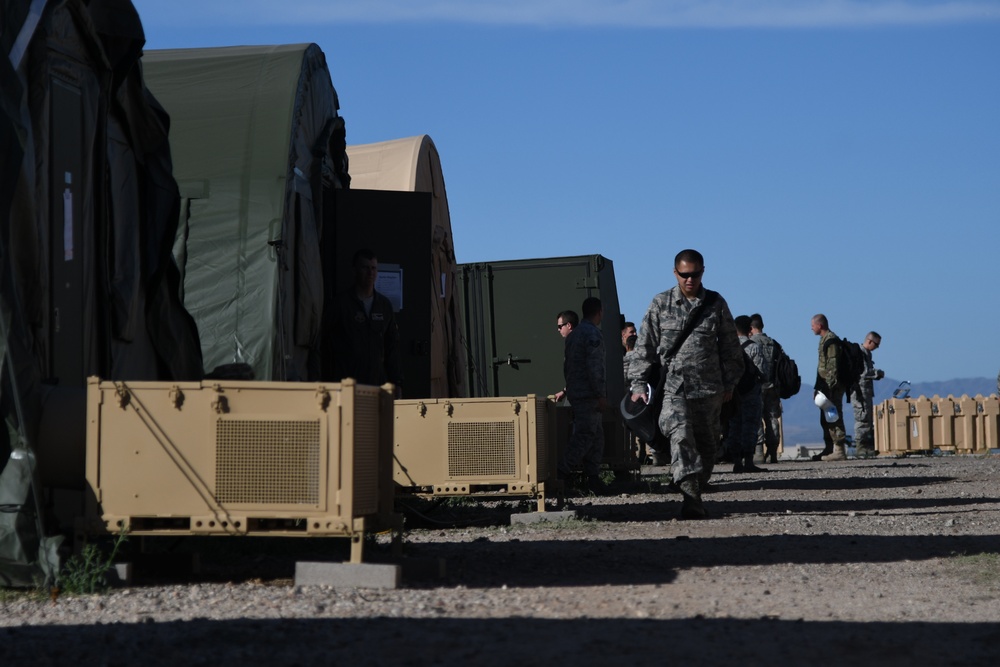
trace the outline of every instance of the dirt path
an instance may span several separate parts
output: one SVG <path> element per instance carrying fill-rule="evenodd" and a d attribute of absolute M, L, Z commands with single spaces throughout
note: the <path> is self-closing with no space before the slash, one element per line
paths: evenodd
<path fill-rule="evenodd" d="M 241 559 L 205 564 L 213 579 L 195 584 L 146 584 L 95 598 L 61 598 L 55 603 L 33 599 L 10 599 L 0 606 L 0 657 L 61 665 L 69 656 L 86 659 L 79 664 L 173 664 L 182 652 L 193 665 L 258 661 L 274 664 L 455 664 L 663 664 L 692 659 L 696 664 L 929 665 L 1000 665 L 1000 458 L 994 457 L 917 457 L 833 463 L 782 462 L 757 475 L 718 473 L 717 491 L 706 497 L 712 519 L 698 522 L 675 521 L 680 498 L 652 484 L 664 470 L 646 469 L 645 482 L 618 496 L 573 500 L 580 520 L 554 524 L 506 526 L 506 515 L 530 508 L 505 504 L 457 503 L 443 505 L 406 536 L 407 558 L 421 563 L 445 561 L 445 578 L 413 577 L 399 590 L 339 590 L 292 587 L 289 568 L 297 554 L 242 553 Z M 220 580 L 228 565 L 238 576 Z"/>

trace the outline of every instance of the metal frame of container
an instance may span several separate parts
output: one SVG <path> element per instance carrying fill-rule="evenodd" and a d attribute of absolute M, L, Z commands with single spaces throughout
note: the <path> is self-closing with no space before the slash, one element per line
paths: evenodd
<path fill-rule="evenodd" d="M 84 516 L 78 524 L 79 537 L 115 533 L 123 528 L 135 535 L 223 535 L 342 537 L 351 539 L 351 562 L 361 562 L 365 534 L 373 530 L 391 529 L 398 544 L 401 528 L 400 516 L 394 514 L 391 463 L 393 402 L 391 384 L 381 388 L 359 385 L 350 380 L 337 384 L 229 381 L 225 382 L 104 382 L 92 377 L 88 385 L 87 488 Z"/>
<path fill-rule="evenodd" d="M 393 474 L 398 495 L 510 497 L 532 497 L 538 500 L 538 511 L 544 511 L 546 494 L 555 487 L 556 444 L 553 432 L 554 403 L 550 399 L 529 395 L 509 398 L 397 400 L 394 409 L 394 429 Z"/>

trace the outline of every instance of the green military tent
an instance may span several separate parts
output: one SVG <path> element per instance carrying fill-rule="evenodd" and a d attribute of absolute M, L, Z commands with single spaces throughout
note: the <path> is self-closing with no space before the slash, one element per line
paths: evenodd
<path fill-rule="evenodd" d="M 143 83 L 139 60 L 145 37 L 139 17 L 129 0 L 9 0 L 0 4 L 0 255 L 3 261 L 0 276 L 0 408 L 6 428 L 0 429 L 0 585 L 27 585 L 55 578 L 55 527 L 43 520 L 51 505 L 49 490 L 56 488 L 76 493 L 83 508 L 86 380 L 91 374 L 114 380 L 198 380 L 203 372 L 195 322 L 184 310 L 178 298 L 179 275 L 171 253 L 180 202 L 171 171 L 167 116 Z"/>
<path fill-rule="evenodd" d="M 338 115 L 339 104 L 322 50 L 314 44 L 149 51 L 143 57 L 145 80 L 171 116 L 170 142 L 181 199 L 181 213 L 174 253 L 183 277 L 182 300 L 197 322 L 206 372 L 232 364 L 248 363 L 258 380 L 318 380 L 323 284 L 319 242 L 322 231 L 324 191 L 348 186 L 344 123 Z"/>

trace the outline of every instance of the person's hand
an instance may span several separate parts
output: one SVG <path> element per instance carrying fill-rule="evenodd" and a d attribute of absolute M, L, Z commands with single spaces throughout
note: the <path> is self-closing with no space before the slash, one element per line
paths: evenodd
<path fill-rule="evenodd" d="M 880 380 L 884 378 L 885 376 L 884 371 L 880 369 L 876 369 L 875 376 L 875 380 Z"/>
<path fill-rule="evenodd" d="M 644 393 L 633 393 L 631 397 L 632 402 L 637 402 L 640 400 L 643 402 L 648 404 L 648 396 Z"/>
<path fill-rule="evenodd" d="M 554 399 L 557 403 L 562 401 L 565 396 L 565 390 L 560 390 L 554 395 Z"/>

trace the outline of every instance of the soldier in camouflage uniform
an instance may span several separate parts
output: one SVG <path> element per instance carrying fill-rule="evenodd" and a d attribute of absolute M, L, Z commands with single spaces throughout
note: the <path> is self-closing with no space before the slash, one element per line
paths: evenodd
<path fill-rule="evenodd" d="M 780 421 L 782 410 L 781 401 L 773 381 L 775 354 L 778 346 L 776 341 L 763 332 L 764 323 L 760 314 L 752 314 L 751 319 L 751 334 L 750 339 L 758 345 L 768 363 L 769 374 L 762 384 L 761 388 L 762 396 L 762 423 L 758 430 L 757 445 L 755 453 L 755 461 L 777 463 L 777 452 L 780 441 L 781 426 Z"/>
<path fill-rule="evenodd" d="M 566 394 L 573 409 L 573 429 L 564 458 L 559 462 L 558 471 L 561 478 L 566 479 L 582 464 L 591 491 L 599 492 L 604 489 L 599 477 L 603 455 L 604 440 L 602 422 L 602 414 L 607 408 L 605 362 L 606 358 L 603 337 L 600 328 L 603 313 L 600 300 L 595 297 L 587 297 L 582 306 L 583 320 L 565 340 L 564 374 L 566 381 Z"/>
<path fill-rule="evenodd" d="M 637 343 L 629 369 L 629 378 L 633 401 L 646 400 L 647 383 L 656 386 L 658 378 L 654 376 L 659 366 L 666 369 L 658 427 L 670 442 L 672 478 L 680 488 L 684 498 L 680 517 L 687 519 L 702 518 L 707 515 L 701 500 L 701 490 L 711 474 L 721 434 L 720 412 L 723 402 L 730 399 L 743 370 L 743 359 L 732 315 L 726 301 L 716 293 L 710 293 L 701 285 L 705 262 L 698 251 L 687 249 L 675 256 L 674 274 L 679 285 L 655 296 L 642 322 Z M 666 356 L 672 344 L 680 335 L 692 310 L 708 299 L 710 304 L 697 316 L 696 325 L 672 358 Z"/>
<path fill-rule="evenodd" d="M 823 392 L 838 409 L 838 420 L 832 423 L 827 422 L 820 410 L 820 421 L 823 431 L 825 446 L 823 452 L 814 456 L 812 460 L 833 461 L 846 460 L 846 435 L 842 407 L 846 388 L 838 376 L 837 364 L 838 346 L 828 342 L 836 339 L 836 334 L 830 331 L 827 318 L 822 314 L 816 314 L 811 321 L 811 327 L 814 334 L 820 337 L 817 376 L 814 389 L 814 398 L 817 392 Z"/>
<path fill-rule="evenodd" d="M 762 405 L 762 380 L 768 377 L 769 371 L 768 362 L 758 344 L 749 338 L 751 317 L 742 314 L 734 319 L 741 347 L 745 353 L 744 365 L 749 360 L 756 372 L 750 369 L 754 381 L 750 387 L 741 387 L 742 381 L 737 386 L 737 390 L 732 400 L 737 402 L 737 406 L 730 420 L 726 448 L 731 453 L 734 463 L 733 473 L 767 472 L 766 470 L 755 465 L 753 459 L 757 441 L 757 436 L 761 425 Z M 745 367 L 744 376 L 749 372 Z"/>
<path fill-rule="evenodd" d="M 874 367 L 871 353 L 880 346 L 881 337 L 877 332 L 871 331 L 866 336 L 861 346 L 864 368 L 856 385 L 852 388 L 851 399 L 855 419 L 854 442 L 857 458 L 869 458 L 877 455 L 874 440 L 873 407 L 873 381 L 882 379 L 884 375 L 883 371 Z"/>

